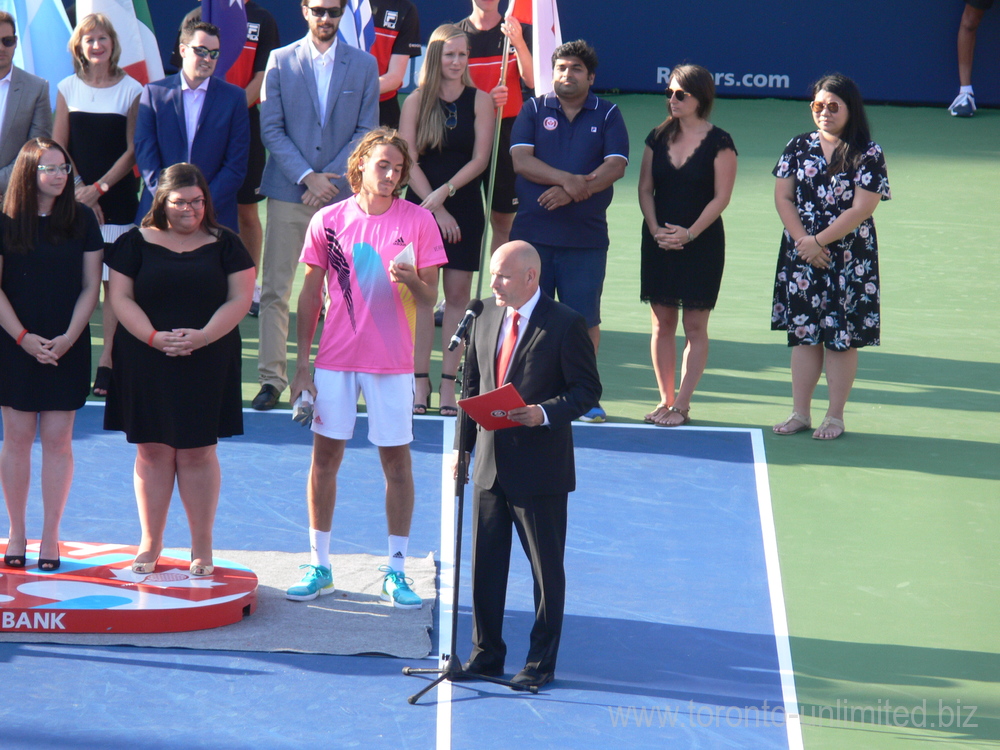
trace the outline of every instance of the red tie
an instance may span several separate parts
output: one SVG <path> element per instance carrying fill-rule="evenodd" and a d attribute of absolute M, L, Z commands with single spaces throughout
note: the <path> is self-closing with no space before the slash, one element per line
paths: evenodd
<path fill-rule="evenodd" d="M 511 326 L 502 344 L 496 363 L 496 381 L 497 387 L 502 385 L 507 373 L 511 358 L 517 342 L 518 332 L 518 325 L 520 316 L 518 312 L 514 310 Z"/>

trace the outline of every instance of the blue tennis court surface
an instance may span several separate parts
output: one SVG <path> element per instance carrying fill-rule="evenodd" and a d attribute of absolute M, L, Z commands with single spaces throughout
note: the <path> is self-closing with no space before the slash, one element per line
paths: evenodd
<path fill-rule="evenodd" d="M 444 684 L 412 706 L 405 700 L 424 685 L 420 678 L 402 676 L 402 666 L 433 666 L 436 662 L 369 657 L 0 643 L 0 667 L 6 699 L 0 705 L 0 748 L 98 747 L 169 748 L 295 748 L 316 746 L 375 748 L 511 748 L 522 742 L 545 748 L 606 748 L 617 742 L 630 748 L 801 748 L 797 718 L 784 712 L 795 700 L 760 437 L 755 431 L 682 429 L 608 424 L 576 428 L 578 488 L 570 499 L 566 617 L 555 682 L 535 697 L 484 683 Z M 216 527 L 217 549 L 303 551 L 307 545 L 304 493 L 311 436 L 282 413 L 246 413 L 246 436 L 220 443 L 224 487 Z M 120 435 L 101 432 L 101 407 L 82 409 L 76 430 L 76 476 L 61 534 L 65 540 L 135 543 L 138 537 L 130 470 L 135 451 Z M 435 649 L 449 649 L 450 543 L 442 540 L 442 506 L 451 514 L 451 488 L 442 493 L 441 446 L 450 446 L 450 425 L 435 417 L 417 420 L 413 448 L 417 501 L 409 554 L 441 553 L 445 596 L 436 614 Z M 382 478 L 376 450 L 366 442 L 363 418 L 341 471 L 332 552 L 386 552 Z M 520 669 L 532 620 L 531 576 L 522 552 L 514 550 L 505 629 L 510 674 Z M 470 637 L 468 567 L 464 565 L 459 610 L 458 656 L 467 657 Z M 187 545 L 186 519 L 176 502 L 166 532 L 169 546 Z M 40 525 L 36 475 L 29 510 L 33 529 Z"/>

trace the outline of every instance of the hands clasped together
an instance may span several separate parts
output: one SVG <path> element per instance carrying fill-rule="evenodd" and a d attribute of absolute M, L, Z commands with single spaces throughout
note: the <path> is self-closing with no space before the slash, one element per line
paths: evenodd
<path fill-rule="evenodd" d="M 665 223 L 662 227 L 658 227 L 653 234 L 654 239 L 659 247 L 664 250 L 679 250 L 695 238 L 687 227 Z"/>
<path fill-rule="evenodd" d="M 202 329 L 178 328 L 170 331 L 158 331 L 152 336 L 150 345 L 171 357 L 188 356 L 196 350 L 208 346 L 208 337 Z"/>
<path fill-rule="evenodd" d="M 795 241 L 795 246 L 798 256 L 804 261 L 815 267 L 825 269 L 830 267 L 832 262 L 832 257 L 828 248 L 820 244 L 815 235 L 807 235 Z"/>
<path fill-rule="evenodd" d="M 72 341 L 64 334 L 60 334 L 52 339 L 47 339 L 37 334 L 25 333 L 21 339 L 20 344 L 23 350 L 42 364 L 58 365 L 58 361 L 72 346 Z"/>

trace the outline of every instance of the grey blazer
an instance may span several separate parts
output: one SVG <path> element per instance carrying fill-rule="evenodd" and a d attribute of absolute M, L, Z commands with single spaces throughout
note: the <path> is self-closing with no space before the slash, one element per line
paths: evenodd
<path fill-rule="evenodd" d="M 28 140 L 41 136 L 50 137 L 52 130 L 52 114 L 49 99 L 49 86 L 46 80 L 13 66 L 5 113 L 0 133 L 0 193 L 6 192 L 14 162 L 23 146 Z"/>
<path fill-rule="evenodd" d="M 304 38 L 271 53 L 266 70 L 261 115 L 261 138 L 269 153 L 261 184 L 261 194 L 282 201 L 298 203 L 306 189 L 298 181 L 307 170 L 340 174 L 341 178 L 334 182 L 340 191 L 335 201 L 352 195 L 346 177 L 347 159 L 360 138 L 378 125 L 379 83 L 375 57 L 338 41 L 331 80 L 325 119 L 321 118 L 308 41 Z"/>

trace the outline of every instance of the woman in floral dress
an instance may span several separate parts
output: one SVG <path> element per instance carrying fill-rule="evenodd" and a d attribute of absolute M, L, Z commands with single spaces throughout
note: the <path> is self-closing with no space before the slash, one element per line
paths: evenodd
<path fill-rule="evenodd" d="M 879 274 L 877 240 L 872 214 L 880 201 L 891 198 L 883 152 L 872 140 L 860 93 L 854 81 L 835 73 L 815 82 L 810 107 L 818 130 L 791 139 L 774 170 L 776 208 L 785 228 L 777 266 L 772 313 L 772 330 L 786 330 L 791 353 L 793 412 L 785 421 L 773 427 L 775 434 L 788 435 L 812 428 L 810 407 L 813 393 L 825 368 L 829 392 L 829 405 L 825 417 L 812 438 L 826 440 L 838 438 L 844 431 L 843 411 L 856 374 L 859 347 L 880 344 Z"/>

